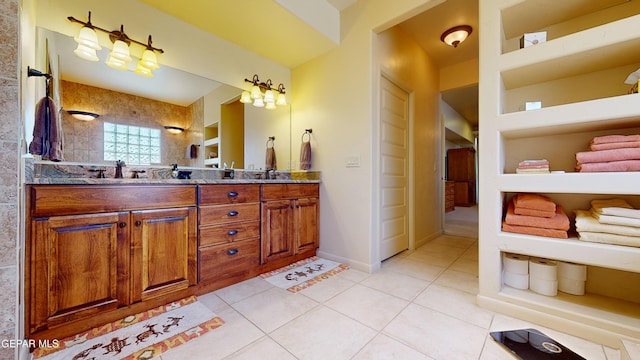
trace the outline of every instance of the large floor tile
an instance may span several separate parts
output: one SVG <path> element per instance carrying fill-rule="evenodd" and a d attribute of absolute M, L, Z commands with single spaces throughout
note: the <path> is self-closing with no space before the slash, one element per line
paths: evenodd
<path fill-rule="evenodd" d="M 350 359 L 372 339 L 376 336 L 376 331 L 336 311 L 324 306 L 320 306 L 294 320 L 270 334 L 273 339 L 299 359 L 311 360 L 342 359 Z"/>
<path fill-rule="evenodd" d="M 339 295 L 326 302 L 325 305 L 345 315 L 377 330 L 381 330 L 385 326 L 406 307 L 408 301 L 399 298 L 365 286 L 357 284 Z"/>
<path fill-rule="evenodd" d="M 383 333 L 435 359 L 442 360 L 448 359 L 465 360 L 475 360 L 479 358 L 486 335 L 486 330 L 471 324 L 433 310 L 412 303 L 384 329 Z"/>
<path fill-rule="evenodd" d="M 436 284 L 450 287 L 465 291 L 471 294 L 476 295 L 478 292 L 479 285 L 478 284 L 478 277 L 479 276 L 459 271 L 453 270 L 448 269 L 442 273 L 434 283 Z"/>
<path fill-rule="evenodd" d="M 445 269 L 446 267 L 434 265 L 428 263 L 406 259 L 402 259 L 400 260 L 388 263 L 383 263 L 382 269 L 397 272 L 424 280 L 431 281 L 435 280 Z"/>
<path fill-rule="evenodd" d="M 258 293 L 271 289 L 274 286 L 260 277 L 255 277 L 215 291 L 216 295 L 229 304 L 232 304 L 250 297 Z"/>
<path fill-rule="evenodd" d="M 275 287 L 233 304 L 231 306 L 266 333 L 268 333 L 301 315 L 318 305 L 317 302 L 299 294 L 295 294 L 288 291 Z"/>
<path fill-rule="evenodd" d="M 383 334 L 377 336 L 358 353 L 352 360 L 433 360 L 433 359 L 387 336 Z"/>
<path fill-rule="evenodd" d="M 443 313 L 483 328 L 488 329 L 493 318 L 493 313 L 476 305 L 476 296 L 460 290 L 433 284 L 420 294 L 413 302 L 414 303 Z"/>
<path fill-rule="evenodd" d="M 341 276 L 332 276 L 325 280 L 315 284 L 299 292 L 299 294 L 306 296 L 318 302 L 324 302 L 343 292 L 354 285 L 356 283 Z"/>
<path fill-rule="evenodd" d="M 365 286 L 376 289 L 391 295 L 407 300 L 412 300 L 430 284 L 430 281 L 423 280 L 400 273 L 382 270 L 372 275 L 360 283 Z"/>
<path fill-rule="evenodd" d="M 264 360 L 296 360 L 296 358 L 285 349 L 270 338 L 266 336 L 251 344 L 226 358 L 230 360 L 253 360 L 257 359 Z"/>
<path fill-rule="evenodd" d="M 263 337 L 264 333 L 231 308 L 216 314 L 224 320 L 225 324 L 218 328 L 206 334 L 183 345 L 177 347 L 161 355 L 162 360 L 206 359 L 215 360 L 224 358 Z"/>

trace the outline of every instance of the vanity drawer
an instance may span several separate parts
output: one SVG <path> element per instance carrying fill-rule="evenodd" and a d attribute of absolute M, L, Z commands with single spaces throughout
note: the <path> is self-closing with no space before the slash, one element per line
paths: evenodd
<path fill-rule="evenodd" d="M 215 225 L 233 222 L 256 221 L 260 220 L 260 203 L 251 203 L 249 204 L 215 205 L 216 206 L 200 206 L 200 225 Z"/>
<path fill-rule="evenodd" d="M 259 202 L 260 189 L 260 185 L 254 184 L 247 185 L 247 184 L 213 184 L 209 185 L 200 185 L 199 194 L 199 204 L 229 204 L 240 203 Z"/>
<path fill-rule="evenodd" d="M 303 198 L 308 198 L 319 197 L 319 184 L 314 183 L 312 184 L 264 184 L 262 190 L 262 200 L 296 199 Z"/>
<path fill-rule="evenodd" d="M 254 238 L 260 238 L 260 221 L 251 221 L 249 222 L 241 222 L 212 226 L 204 226 L 200 228 L 200 247 L 205 246 L 228 243 Z"/>
<path fill-rule="evenodd" d="M 259 239 L 253 239 L 236 242 L 226 245 L 219 245 L 200 248 L 199 253 L 199 267 L 200 271 L 199 278 L 200 282 L 214 281 L 219 279 L 253 271 L 259 264 L 259 255 L 260 243 Z"/>

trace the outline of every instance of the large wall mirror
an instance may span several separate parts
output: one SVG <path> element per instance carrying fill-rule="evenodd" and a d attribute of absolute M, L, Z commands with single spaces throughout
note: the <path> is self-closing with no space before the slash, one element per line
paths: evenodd
<path fill-rule="evenodd" d="M 273 111 L 238 102 L 242 90 L 222 83 L 163 65 L 150 78 L 137 75 L 132 71 L 136 61 L 132 61 L 131 70 L 127 71 L 112 69 L 105 64 L 109 49 L 98 50 L 99 61 L 95 62 L 82 59 L 74 55 L 76 44 L 72 37 L 38 27 L 37 32 L 38 53 L 37 65 L 50 68 L 54 77 L 52 95 L 61 108 L 62 124 L 65 137 L 65 161 L 87 163 L 110 163 L 112 159 L 105 156 L 105 150 L 109 145 L 109 134 L 105 135 L 105 123 L 131 127 L 132 132 L 141 129 L 159 130 L 161 154 L 160 161 L 156 163 L 152 161 L 149 165 L 167 165 L 175 163 L 181 166 L 195 167 L 230 167 L 252 169 L 265 169 L 266 148 L 272 146 L 276 150 L 277 170 L 289 170 L 295 166 L 291 161 L 291 124 L 290 105 L 280 106 Z M 69 114 L 69 110 L 85 111 L 100 114 L 99 118 L 93 121 L 77 120 Z M 186 129 L 183 133 L 174 134 L 166 130 L 165 125 Z M 136 163 L 132 154 L 131 163 Z M 133 148 L 140 144 L 129 144 Z"/>

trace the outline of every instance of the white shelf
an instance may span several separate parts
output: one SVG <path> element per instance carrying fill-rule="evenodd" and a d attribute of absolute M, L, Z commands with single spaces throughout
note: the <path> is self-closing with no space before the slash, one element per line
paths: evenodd
<path fill-rule="evenodd" d="M 540 44 L 504 54 L 499 57 L 499 69 L 506 89 L 511 89 L 558 79 L 620 66 L 640 62 L 640 52 L 636 50 L 640 47 L 640 15 L 635 15 L 624 19 L 572 34 Z"/>
<path fill-rule="evenodd" d="M 218 145 L 220 142 L 218 137 L 215 138 L 207 139 L 204 140 L 204 146 L 211 146 Z"/>
<path fill-rule="evenodd" d="M 621 129 L 640 126 L 640 94 L 629 94 L 619 96 L 550 107 L 534 110 L 504 114 L 498 116 L 497 130 L 506 138 L 518 138 L 590 131 L 608 130 L 617 128 Z"/>
<path fill-rule="evenodd" d="M 499 175 L 497 179 L 497 190 L 503 192 L 555 193 L 605 194 L 609 194 L 613 195 L 617 194 L 640 195 L 640 172 L 599 172 L 597 173 L 575 173 L 553 174 L 507 174 Z"/>
<path fill-rule="evenodd" d="M 588 294 L 581 296 L 566 294 L 559 291 L 557 296 L 546 296 L 535 293 L 529 290 L 521 290 L 509 287 L 503 286 L 497 297 L 501 300 L 560 317 L 586 325 L 600 328 L 633 338 L 640 338 L 640 306 L 636 303 L 616 299 L 598 295 Z"/>
<path fill-rule="evenodd" d="M 572 262 L 632 272 L 640 272 L 640 248 L 588 242 L 582 241 L 575 238 L 560 239 L 504 232 L 499 232 L 496 237 L 499 250 L 506 252 Z"/>
<path fill-rule="evenodd" d="M 219 165 L 219 158 L 208 158 L 204 160 L 204 164 L 207 165 Z"/>

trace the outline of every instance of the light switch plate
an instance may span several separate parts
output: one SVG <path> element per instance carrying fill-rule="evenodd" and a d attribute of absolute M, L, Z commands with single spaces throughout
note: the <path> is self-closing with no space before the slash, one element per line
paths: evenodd
<path fill-rule="evenodd" d="M 345 167 L 349 168 L 353 168 L 360 167 L 361 162 L 360 160 L 360 156 L 358 155 L 350 155 L 352 156 L 347 156 L 345 160 Z"/>

